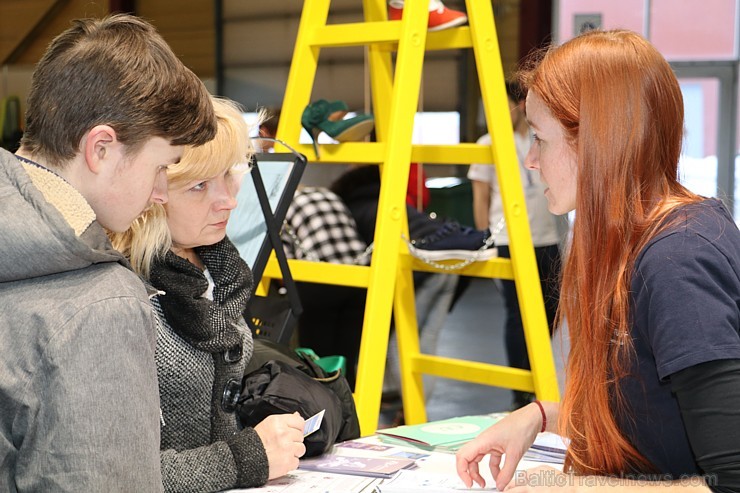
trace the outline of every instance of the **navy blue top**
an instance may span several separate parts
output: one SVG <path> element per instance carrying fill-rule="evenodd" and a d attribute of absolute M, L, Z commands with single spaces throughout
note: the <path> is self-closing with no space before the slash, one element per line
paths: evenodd
<path fill-rule="evenodd" d="M 632 329 L 635 351 L 631 376 L 621 381 L 621 388 L 629 407 L 628 415 L 617 418 L 625 434 L 642 454 L 655 465 L 662 474 L 669 474 L 673 477 L 700 474 L 694 457 L 676 398 L 671 392 L 669 378 L 675 373 L 704 362 L 740 358 L 740 232 L 725 207 L 718 200 L 711 199 L 679 209 L 671 217 L 675 224 L 651 240 L 637 258 L 631 285 L 633 324 Z"/>

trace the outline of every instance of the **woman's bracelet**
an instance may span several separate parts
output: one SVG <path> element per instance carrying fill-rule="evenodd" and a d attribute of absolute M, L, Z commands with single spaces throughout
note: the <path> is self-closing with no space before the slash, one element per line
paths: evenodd
<path fill-rule="evenodd" d="M 541 413 L 542 419 L 542 426 L 540 432 L 544 432 L 546 431 L 547 423 L 547 419 L 546 414 L 544 408 L 542 404 L 539 400 L 535 400 L 533 401 L 539 408 Z"/>

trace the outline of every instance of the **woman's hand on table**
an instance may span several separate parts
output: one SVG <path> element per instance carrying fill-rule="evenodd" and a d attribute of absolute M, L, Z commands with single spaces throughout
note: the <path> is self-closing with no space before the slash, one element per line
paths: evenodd
<path fill-rule="evenodd" d="M 473 440 L 462 447 L 456 454 L 456 465 L 457 473 L 467 487 L 471 487 L 474 482 L 485 488 L 485 480 L 479 472 L 479 464 L 486 455 L 490 454 L 489 468 L 499 490 L 503 490 L 512 480 L 518 463 L 534 441 L 542 426 L 542 416 L 537 404 L 530 404 L 512 413 L 508 416 L 490 427 Z M 503 467 L 501 464 L 504 453 L 506 455 Z"/>

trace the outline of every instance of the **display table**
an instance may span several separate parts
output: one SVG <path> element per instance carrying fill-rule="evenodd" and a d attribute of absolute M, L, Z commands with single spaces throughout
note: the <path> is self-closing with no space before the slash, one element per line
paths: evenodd
<path fill-rule="evenodd" d="M 416 468 L 404 471 L 400 474 L 408 474 L 411 479 L 424 478 L 424 484 L 419 484 L 418 490 L 434 492 L 447 491 L 498 491 L 489 471 L 487 456 L 481 463 L 480 471 L 486 482 L 486 488 L 474 487 L 467 490 L 456 474 L 455 454 L 421 450 L 416 447 L 384 443 L 376 435 L 351 441 L 351 445 L 341 444 L 334 446 L 331 453 L 337 455 L 369 458 L 426 455 L 416 460 Z M 324 493 L 372 493 L 385 482 L 391 481 L 387 479 L 309 471 L 299 469 L 283 477 L 271 481 L 261 488 L 228 490 L 232 493 L 241 492 L 282 493 L 303 493 L 307 492 Z M 548 465 L 561 469 L 562 465 L 526 460 L 521 460 L 516 470 L 524 470 L 543 465 Z"/>

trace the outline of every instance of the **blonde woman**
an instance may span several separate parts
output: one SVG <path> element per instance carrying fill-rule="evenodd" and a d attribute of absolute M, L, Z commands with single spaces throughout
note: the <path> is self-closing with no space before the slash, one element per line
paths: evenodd
<path fill-rule="evenodd" d="M 161 464 L 165 491 L 217 491 L 229 488 L 259 486 L 296 468 L 305 450 L 303 443 L 303 419 L 297 414 L 272 415 L 253 428 L 240 429 L 234 409 L 244 369 L 252 354 L 252 337 L 242 315 L 253 284 L 250 270 L 226 236 L 225 230 L 252 149 L 247 127 L 238 108 L 230 101 L 214 98 L 213 103 L 218 122 L 217 137 L 205 146 L 186 148 L 180 162 L 167 168 L 169 203 L 151 207 L 128 231 L 113 238 L 114 245 L 129 257 L 133 267 L 160 292 L 151 299 L 159 320 L 156 355 L 162 416 L 161 425 Z"/>

